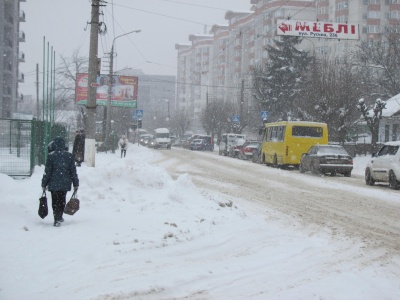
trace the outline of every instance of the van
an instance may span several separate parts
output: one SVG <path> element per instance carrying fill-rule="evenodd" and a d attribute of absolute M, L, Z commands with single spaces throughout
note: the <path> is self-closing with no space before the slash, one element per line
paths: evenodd
<path fill-rule="evenodd" d="M 157 149 L 163 148 L 166 149 L 171 149 L 171 141 L 170 136 L 169 129 L 165 128 L 156 128 L 154 132 L 154 148 Z"/>
<path fill-rule="evenodd" d="M 236 146 L 238 141 L 242 140 L 246 140 L 246 135 L 242 134 L 228 133 L 224 134 L 223 133 L 219 146 L 219 155 L 222 155 L 227 156 L 232 150 L 234 146 Z"/>
<path fill-rule="evenodd" d="M 326 123 L 311 122 L 303 121 L 281 121 L 283 122 L 266 123 L 263 137 L 261 158 L 263 163 L 277 167 L 284 167 L 291 166 L 298 167 L 303 154 L 308 152 L 311 146 L 318 144 L 321 145 L 328 145 L 328 128 Z"/>

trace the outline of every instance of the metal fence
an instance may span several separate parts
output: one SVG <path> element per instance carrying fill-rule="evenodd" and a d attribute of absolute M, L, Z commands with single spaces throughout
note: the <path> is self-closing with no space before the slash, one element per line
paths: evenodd
<path fill-rule="evenodd" d="M 16 178 L 25 177 L 32 175 L 35 165 L 41 165 L 45 163 L 47 156 L 47 144 L 57 136 L 63 136 L 69 144 L 69 133 L 64 126 L 43 121 L 31 120 L 0 119 L 0 172 Z"/>

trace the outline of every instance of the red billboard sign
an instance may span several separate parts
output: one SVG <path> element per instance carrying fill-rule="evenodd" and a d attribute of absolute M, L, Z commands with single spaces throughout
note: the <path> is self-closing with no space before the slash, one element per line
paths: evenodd
<path fill-rule="evenodd" d="M 115 75 L 112 77 L 111 102 L 111 106 L 118 107 L 122 107 L 137 108 L 138 77 L 132 76 L 125 76 Z M 101 75 L 97 77 L 96 82 L 90 83 L 90 86 L 96 87 L 96 103 L 100 106 L 107 106 L 108 96 L 108 89 L 109 75 Z M 88 73 L 76 73 L 76 79 L 75 100 L 78 105 L 87 105 L 88 83 Z"/>
<path fill-rule="evenodd" d="M 303 21 L 293 20 L 279 20 L 277 26 L 277 35 L 287 35 L 294 36 L 313 37 L 317 38 L 338 39 L 350 39 L 359 40 L 359 28 L 358 24 L 337 23 L 329 22 Z"/>

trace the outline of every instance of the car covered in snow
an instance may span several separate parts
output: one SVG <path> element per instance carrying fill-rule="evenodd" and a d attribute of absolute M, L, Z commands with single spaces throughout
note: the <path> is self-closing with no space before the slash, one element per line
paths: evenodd
<path fill-rule="evenodd" d="M 400 141 L 386 142 L 381 149 L 375 154 L 373 154 L 371 160 L 367 164 L 365 171 L 365 181 L 367 185 L 373 185 L 377 182 L 387 182 L 390 188 L 396 190 L 400 188 L 400 150 L 399 152 L 400 145 Z"/>

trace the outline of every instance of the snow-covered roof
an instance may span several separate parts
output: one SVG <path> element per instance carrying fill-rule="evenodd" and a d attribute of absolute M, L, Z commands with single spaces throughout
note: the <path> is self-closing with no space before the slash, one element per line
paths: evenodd
<path fill-rule="evenodd" d="M 397 95 L 391 98 L 386 101 L 386 106 L 382 111 L 382 116 L 385 117 L 390 117 L 397 114 L 400 114 L 400 94 Z"/>
<path fill-rule="evenodd" d="M 154 130 L 156 131 L 154 132 L 159 133 L 169 133 L 169 130 L 166 128 L 158 128 Z"/>

